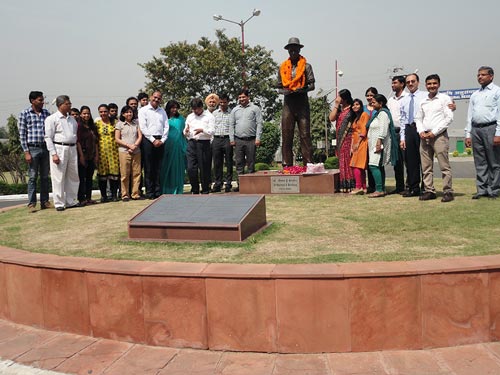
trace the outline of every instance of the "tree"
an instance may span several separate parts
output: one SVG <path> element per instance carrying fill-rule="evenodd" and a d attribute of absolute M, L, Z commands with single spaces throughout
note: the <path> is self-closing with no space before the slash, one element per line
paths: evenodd
<path fill-rule="evenodd" d="M 0 139 L 7 139 L 8 137 L 8 133 L 5 127 L 0 127 Z"/>
<path fill-rule="evenodd" d="M 321 155 L 331 156 L 325 153 L 326 149 L 321 149 L 315 148 L 319 140 L 326 144 L 326 141 L 331 144 L 330 123 L 328 116 L 330 108 L 325 96 L 322 97 L 310 98 L 311 120 L 311 137 L 313 145 L 314 155 L 315 162 L 319 161 Z M 329 154 L 333 155 L 331 145 L 329 145 Z M 325 127 L 328 135 L 328 141 L 325 137 Z"/>
<path fill-rule="evenodd" d="M 16 117 L 11 114 L 7 120 L 8 148 L 9 153 L 21 154 L 22 152 L 20 141 L 18 126 Z"/>
<path fill-rule="evenodd" d="M 280 144 L 280 128 L 276 124 L 269 122 L 263 122 L 263 129 L 261 137 L 261 145 L 256 150 L 256 162 L 270 164 L 273 162 L 275 154 Z"/>
<path fill-rule="evenodd" d="M 27 167 L 20 143 L 19 134 L 17 123 L 17 120 L 14 115 L 10 115 L 7 122 L 8 141 L 6 146 L 2 147 L 2 153 L 0 161 L 0 179 L 5 180 L 4 173 L 9 172 L 14 183 L 26 182 L 27 172 Z"/>
<path fill-rule="evenodd" d="M 139 65 L 146 71 L 146 91 L 160 90 L 167 99 L 174 98 L 186 106 L 193 97 L 204 97 L 212 92 L 218 93 L 227 92 L 234 101 L 240 89 L 245 86 L 250 90 L 251 100 L 262 108 L 264 120 L 270 120 L 276 110 L 280 105 L 275 87 L 278 66 L 271 56 L 271 52 L 258 45 L 254 47 L 245 46 L 245 56 L 242 55 L 240 39 L 234 38 L 229 38 L 220 30 L 216 30 L 217 41 L 212 42 L 204 36 L 195 44 L 189 44 L 185 41 L 171 44 L 160 49 L 160 57 L 155 57 L 150 61 Z M 246 66 L 246 81 L 243 82 L 242 72 L 243 58 Z"/>

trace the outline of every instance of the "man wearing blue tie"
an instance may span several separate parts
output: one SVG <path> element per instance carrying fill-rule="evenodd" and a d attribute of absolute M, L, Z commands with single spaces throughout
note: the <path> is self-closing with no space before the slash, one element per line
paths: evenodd
<path fill-rule="evenodd" d="M 477 199 L 484 197 L 497 198 L 500 193 L 500 87 L 493 83 L 494 72 L 491 67 L 483 66 L 478 69 L 477 79 L 482 88 L 473 93 L 470 99 L 466 126 L 465 131 L 465 143 L 467 147 L 473 147 L 473 153 L 476 172 L 476 182 L 477 192 L 473 195 L 472 199 Z"/>
<path fill-rule="evenodd" d="M 420 139 L 414 119 L 422 101 L 426 99 L 428 93 L 418 89 L 419 83 L 419 77 L 415 72 L 406 76 L 406 86 L 410 93 L 401 100 L 401 112 L 400 123 L 401 127 L 400 136 L 400 146 L 405 155 L 407 171 L 407 182 L 408 190 L 403 195 L 403 197 L 412 197 L 420 195 L 421 175 L 420 146 Z"/>

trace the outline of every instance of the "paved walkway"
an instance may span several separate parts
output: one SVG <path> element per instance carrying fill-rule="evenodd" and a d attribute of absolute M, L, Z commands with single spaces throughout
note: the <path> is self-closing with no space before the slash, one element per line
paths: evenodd
<path fill-rule="evenodd" d="M 101 374 L 114 375 L 192 375 L 218 374 L 237 375 L 426 375 L 500 375 L 500 343 L 477 344 L 457 347 L 415 351 L 394 351 L 334 354 L 276 354 L 242 353 L 154 347 L 37 329 L 0 320 L 0 374 L 17 375 L 45 375 L 62 373 L 67 374 L 97 375 Z"/>

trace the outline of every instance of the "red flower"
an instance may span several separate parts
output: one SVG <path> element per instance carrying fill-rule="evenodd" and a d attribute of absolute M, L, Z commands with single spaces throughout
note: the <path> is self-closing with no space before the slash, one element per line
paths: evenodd
<path fill-rule="evenodd" d="M 300 166 L 296 165 L 294 166 L 288 166 L 283 168 L 283 170 L 279 172 L 280 174 L 293 175 L 298 175 L 303 173 L 306 172 L 307 168 L 306 166 Z"/>

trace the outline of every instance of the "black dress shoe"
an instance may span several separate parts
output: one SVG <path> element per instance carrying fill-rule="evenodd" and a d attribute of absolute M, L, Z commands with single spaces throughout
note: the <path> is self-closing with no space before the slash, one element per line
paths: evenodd
<path fill-rule="evenodd" d="M 453 193 L 449 192 L 445 192 L 442 199 L 441 198 L 441 202 L 450 202 L 454 200 L 454 198 Z"/>
<path fill-rule="evenodd" d="M 239 192 L 239 187 L 236 187 L 231 190 L 234 192 Z"/>
<path fill-rule="evenodd" d="M 400 194 L 404 191 L 399 189 L 398 189 L 394 189 L 396 190 L 393 190 L 387 193 L 387 195 Z"/>
<path fill-rule="evenodd" d="M 473 195 L 472 198 L 472 199 L 477 200 L 475 199 L 480 199 L 482 197 L 489 197 L 489 195 L 487 194 L 481 193 L 483 194 L 477 193 Z"/>
<path fill-rule="evenodd" d="M 59 211 L 60 212 L 65 210 L 65 207 L 56 207 L 56 211 Z"/>
<path fill-rule="evenodd" d="M 208 189 L 207 191 L 201 191 L 201 194 L 206 195 L 210 194 L 209 193 Z"/>
<path fill-rule="evenodd" d="M 221 191 L 221 187 L 215 187 L 211 189 L 211 192 L 214 193 L 220 193 Z"/>
<path fill-rule="evenodd" d="M 420 191 L 416 190 L 411 190 L 402 195 L 404 197 L 416 197 L 420 196 Z"/>
<path fill-rule="evenodd" d="M 227 193 L 231 192 L 232 188 L 233 187 L 229 185 L 225 187 L 225 192 Z"/>
<path fill-rule="evenodd" d="M 424 192 L 421 196 L 420 194 L 419 200 L 423 201 L 432 200 L 436 199 L 436 194 L 432 192 Z"/>

